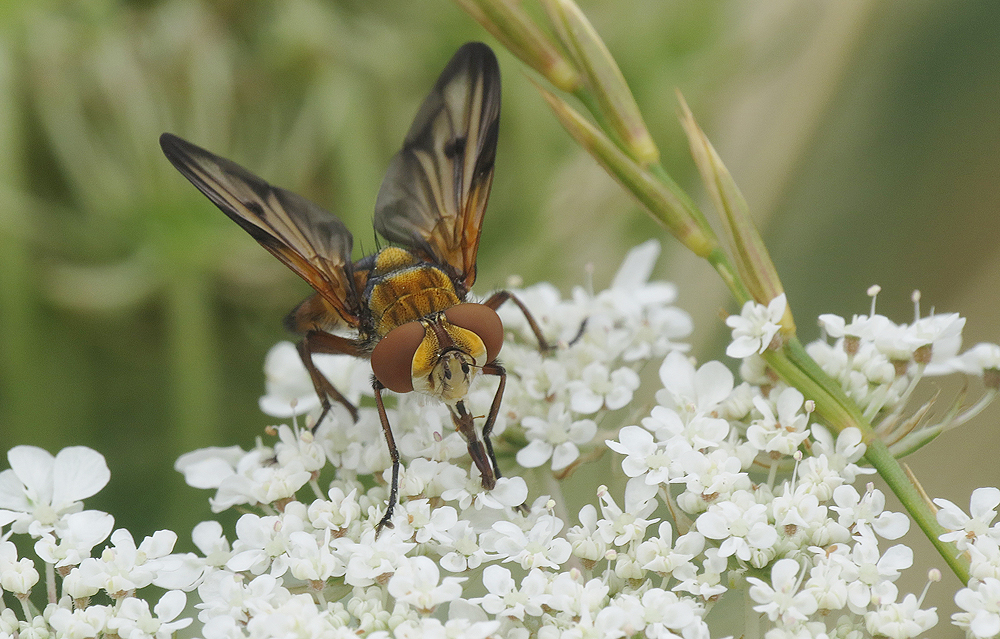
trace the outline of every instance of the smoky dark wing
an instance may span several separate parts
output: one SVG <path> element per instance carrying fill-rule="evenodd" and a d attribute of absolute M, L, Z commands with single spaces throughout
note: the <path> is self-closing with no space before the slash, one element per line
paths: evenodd
<path fill-rule="evenodd" d="M 348 324 L 356 326 L 358 322 L 358 297 L 350 271 L 351 267 L 352 236 L 340 219 L 303 197 L 284 189 L 273 186 L 241 166 L 171 134 L 165 132 L 160 138 L 161 147 L 172 164 L 219 208 L 270 252 L 305 280 L 331 304 Z"/>
<path fill-rule="evenodd" d="M 468 290 L 476 278 L 476 257 L 483 218 L 492 181 L 497 141 L 501 96 L 499 67 L 492 51 L 483 43 L 468 43 L 459 49 L 448 64 L 420 108 L 408 132 L 403 147 L 392 159 L 378 194 L 374 219 L 375 230 L 388 240 L 412 249 L 427 258 L 453 268 L 454 275 Z"/>

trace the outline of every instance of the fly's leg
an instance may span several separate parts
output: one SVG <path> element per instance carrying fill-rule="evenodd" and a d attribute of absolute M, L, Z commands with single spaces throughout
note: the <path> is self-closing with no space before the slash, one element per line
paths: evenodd
<path fill-rule="evenodd" d="M 357 357 L 365 357 L 364 352 L 357 341 L 320 331 L 309 331 L 297 346 L 300 357 L 311 378 L 315 390 L 321 401 L 322 411 L 313 428 L 313 432 L 328 414 L 332 406 L 331 399 L 342 404 L 349 412 L 354 421 L 358 421 L 358 410 L 322 373 L 315 364 L 312 357 L 313 353 L 328 354 L 345 354 Z"/>
<path fill-rule="evenodd" d="M 485 423 L 483 427 L 483 438 L 487 453 L 497 479 L 502 477 L 494 451 L 490 436 L 500 409 L 502 397 L 505 388 L 506 380 L 506 372 L 503 366 L 495 360 L 480 369 L 483 374 L 495 375 L 499 377 L 499 384 L 497 390 Z"/>
<path fill-rule="evenodd" d="M 499 290 L 492 295 L 482 304 L 496 311 L 505 301 L 509 300 L 515 303 L 524 315 L 528 323 L 538 342 L 540 352 L 547 353 L 555 349 L 555 345 L 549 343 L 544 337 L 537 323 L 532 314 L 523 302 L 509 291 L 503 290 Z M 587 322 L 585 318 L 581 323 L 580 327 L 576 335 L 569 341 L 569 345 L 575 344 L 583 335 Z"/>
<path fill-rule="evenodd" d="M 523 313 L 528 323 L 538 342 L 539 350 L 544 353 L 551 351 L 555 348 L 555 345 L 550 345 L 543 335 L 539 326 L 530 311 L 523 302 L 509 291 L 505 290 L 500 290 L 492 294 L 483 304 L 495 311 L 505 302 L 509 300 L 513 301 Z"/>
<path fill-rule="evenodd" d="M 453 422 L 457 431 L 466 439 L 469 454 L 480 473 L 482 485 L 485 490 L 492 490 L 496 484 L 496 479 L 500 476 L 496 461 L 488 435 L 484 430 L 484 439 L 481 440 L 475 428 L 473 415 L 466 408 L 464 401 L 460 400 L 454 405 L 449 407 Z"/>
<path fill-rule="evenodd" d="M 502 398 L 506 383 L 506 372 L 504 367 L 495 360 L 480 369 L 483 374 L 499 376 L 499 385 L 483 428 L 483 441 L 497 480 L 502 477 L 492 445 L 491 434 L 500 409 Z M 515 509 L 523 513 L 529 512 L 526 502 Z M 483 484 L 486 488 L 485 478 Z"/>
<path fill-rule="evenodd" d="M 384 527 L 394 528 L 391 518 L 393 511 L 398 499 L 398 479 L 400 464 L 399 455 L 389 423 L 382 397 L 382 391 L 385 387 L 377 379 L 373 379 L 373 385 L 376 403 L 383 431 L 388 447 L 392 464 L 392 477 L 389 498 L 385 514 L 376 526 L 376 538 Z"/>
<path fill-rule="evenodd" d="M 501 401 L 506 381 L 506 372 L 504 368 L 498 361 L 494 360 L 481 369 L 482 374 L 496 375 L 501 379 L 483 429 L 483 440 L 497 479 L 502 476 L 497 462 L 490 436 L 500 409 Z M 523 314 L 536 338 L 540 352 L 545 353 L 551 352 L 556 346 L 546 340 L 536 320 L 525 304 L 508 290 L 499 290 L 482 303 L 495 311 L 505 302 L 509 300 L 516 304 Z M 571 345 L 577 342 L 583 334 L 588 320 L 584 319 L 577 333 L 569 343 Z M 518 509 L 526 512 L 526 504 L 522 504 Z"/>

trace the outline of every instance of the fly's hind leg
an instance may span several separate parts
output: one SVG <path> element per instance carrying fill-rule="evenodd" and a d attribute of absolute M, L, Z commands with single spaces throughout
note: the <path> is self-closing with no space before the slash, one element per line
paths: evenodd
<path fill-rule="evenodd" d="M 321 403 L 322 411 L 313 428 L 313 432 L 328 414 L 332 406 L 331 400 L 338 402 L 346 408 L 354 421 L 358 420 L 358 408 L 344 396 L 322 373 L 315 364 L 312 357 L 313 353 L 328 354 L 345 354 L 363 358 L 364 354 L 357 341 L 320 331 L 309 331 L 297 346 L 300 357 L 309 374 Z"/>

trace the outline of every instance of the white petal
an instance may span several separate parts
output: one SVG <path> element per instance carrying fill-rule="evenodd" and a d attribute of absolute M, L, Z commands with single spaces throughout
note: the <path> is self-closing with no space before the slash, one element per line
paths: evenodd
<path fill-rule="evenodd" d="M 585 387 L 581 387 L 572 393 L 570 403 L 572 410 L 581 414 L 591 414 L 599 410 L 604 404 L 604 400 L 603 396 L 599 395 L 589 388 Z"/>
<path fill-rule="evenodd" d="M 888 549 L 879 560 L 877 564 L 880 574 L 890 576 L 896 576 L 899 571 L 910 567 L 913 562 L 913 553 L 912 549 L 905 545 L 899 544 Z"/>
<path fill-rule="evenodd" d="M 268 416 L 280 419 L 288 419 L 309 413 L 320 406 L 320 399 L 314 392 L 291 399 L 281 396 L 264 395 L 259 398 L 258 403 L 260 410 Z"/>
<path fill-rule="evenodd" d="M 61 537 L 73 537 L 85 544 L 90 548 L 106 539 L 113 529 L 114 525 L 114 517 L 110 514 L 95 510 L 86 510 L 64 516 L 60 524 L 65 530 Z"/>
<path fill-rule="evenodd" d="M 149 557 L 161 557 L 171 553 L 177 540 L 177 534 L 170 530 L 158 530 L 152 535 L 145 538 L 140 545 L 140 549 Z"/>
<path fill-rule="evenodd" d="M 541 466 L 549 459 L 552 454 L 552 446 L 548 442 L 536 439 L 531 441 L 528 445 L 517 452 L 516 457 L 518 464 L 525 468 L 533 468 Z"/>
<path fill-rule="evenodd" d="M 804 401 L 804 397 L 800 391 L 793 387 L 788 387 L 779 394 L 776 404 L 779 419 L 783 422 L 790 422 L 802 406 Z M 787 426 L 789 424 L 785 423 L 783 425 Z"/>
<path fill-rule="evenodd" d="M 43 449 L 33 446 L 20 445 L 13 448 L 7 454 L 11 469 L 19 480 L 29 491 L 33 491 L 38 499 L 46 503 L 52 504 L 53 485 L 52 487 L 53 475 L 52 470 L 54 462 L 53 456 Z"/>
<path fill-rule="evenodd" d="M 490 565 L 483 571 L 482 582 L 489 592 L 494 593 L 506 593 L 514 588 L 514 583 L 511 577 L 511 572 L 507 569 L 501 566 L 495 565 Z"/>
<path fill-rule="evenodd" d="M 565 442 L 555 447 L 552 456 L 552 470 L 557 471 L 562 470 L 574 461 L 579 457 L 579 451 L 576 445 L 571 442 Z"/>
<path fill-rule="evenodd" d="M 674 395 L 683 397 L 687 399 L 693 399 L 694 391 L 693 381 L 695 376 L 695 370 L 688 357 L 677 351 L 671 351 L 664 360 L 659 370 L 659 376 L 664 388 Z"/>
<path fill-rule="evenodd" d="M 627 482 L 624 498 L 625 506 L 625 511 L 634 514 L 638 513 L 649 505 L 651 501 L 655 498 L 659 489 L 658 485 L 651 485 L 641 481 L 631 480 Z"/>
<path fill-rule="evenodd" d="M 696 527 L 698 531 L 706 537 L 712 539 L 724 539 L 730 535 L 728 525 L 723 517 L 714 512 L 710 511 L 701 514 L 696 521 Z"/>
<path fill-rule="evenodd" d="M 786 294 L 782 293 L 771 300 L 767 306 L 768 314 L 771 320 L 776 323 L 780 322 L 787 306 Z"/>
<path fill-rule="evenodd" d="M 1000 490 L 994 487 L 982 487 L 974 490 L 971 498 L 970 507 L 970 512 L 973 517 L 977 518 L 990 513 L 1000 504 Z"/>
<path fill-rule="evenodd" d="M 597 424 L 592 420 L 587 419 L 574 422 L 570 427 L 568 435 L 571 441 L 577 444 L 586 444 L 590 442 L 597 433 Z"/>
<path fill-rule="evenodd" d="M 760 523 L 753 526 L 746 536 L 746 539 L 756 548 L 763 549 L 772 547 L 778 540 L 778 536 L 776 530 L 770 525 Z"/>
<path fill-rule="evenodd" d="M 652 434 L 648 431 L 638 426 L 631 425 L 623 428 L 619 431 L 619 440 L 626 449 L 626 454 L 635 453 L 647 455 L 655 451 L 656 447 Z"/>
<path fill-rule="evenodd" d="M 206 489 L 218 488 L 224 480 L 234 475 L 235 471 L 230 463 L 218 456 L 187 464 L 182 469 L 185 482 L 190 486 L 195 488 Z"/>
<path fill-rule="evenodd" d="M 622 468 L 627 477 L 633 478 L 642 476 L 649 472 L 650 468 L 643 458 L 641 459 L 631 455 L 622 460 Z"/>
<path fill-rule="evenodd" d="M 725 365 L 718 361 L 710 361 L 701 366 L 694 375 L 694 385 L 699 409 L 713 408 L 726 399 L 732 391 L 734 386 L 734 378 L 732 372 Z"/>
<path fill-rule="evenodd" d="M 898 539 L 908 532 L 910 523 L 908 516 L 902 513 L 886 512 L 882 512 L 873 523 L 873 527 L 876 532 L 885 539 L 892 540 Z"/>
<path fill-rule="evenodd" d="M 629 290 L 637 288 L 647 283 L 660 252 L 661 248 L 659 241 L 652 239 L 644 242 L 632 248 L 627 254 L 613 280 L 611 287 Z"/>
<path fill-rule="evenodd" d="M 605 396 L 605 404 L 609 410 L 616 410 L 625 406 L 632 400 L 634 390 L 620 386 L 615 388 Z"/>
<path fill-rule="evenodd" d="M 262 555 L 262 552 L 258 550 L 249 550 L 235 554 L 226 564 L 226 568 L 235 572 L 242 572 L 248 570 L 258 562 Z"/>
<path fill-rule="evenodd" d="M 13 470 L 5 470 L 0 473 L 0 510 L 7 509 L 18 512 L 29 512 L 32 508 L 24 492 L 24 487 L 21 481 Z M 0 516 L 0 525 L 5 525 L 10 521 L 4 522 L 5 517 Z"/>
<path fill-rule="evenodd" d="M 995 613 L 991 613 L 984 610 L 978 610 L 970 624 L 969 629 L 973 632 L 975 637 L 995 637 L 1000 631 L 1000 617 Z"/>
<path fill-rule="evenodd" d="M 727 346 L 726 353 L 729 357 L 741 359 L 745 358 L 757 353 L 759 348 L 763 351 L 761 347 L 762 341 L 758 338 L 754 338 L 746 336 L 742 336 L 735 339 Z"/>
<path fill-rule="evenodd" d="M 186 596 L 184 592 L 177 590 L 171 590 L 163 595 L 155 606 L 153 610 L 161 622 L 167 622 L 173 620 L 176 616 L 182 612 L 186 604 Z"/>
<path fill-rule="evenodd" d="M 780 560 L 774 564 L 771 574 L 771 578 L 772 583 L 776 589 L 791 592 L 791 586 L 795 583 L 801 568 L 797 561 L 785 558 Z"/>
<path fill-rule="evenodd" d="M 837 338 L 843 336 L 846 323 L 843 317 L 830 314 L 823 314 L 818 317 L 819 322 L 830 337 Z"/>
<path fill-rule="evenodd" d="M 517 507 L 524 503 L 528 495 L 528 491 L 526 483 L 523 478 L 517 477 L 504 477 L 498 479 L 496 485 L 491 494 L 492 496 L 505 505 L 512 507 Z"/>
<path fill-rule="evenodd" d="M 56 456 L 53 471 L 54 480 L 52 505 L 58 507 L 93 496 L 109 482 L 110 473 L 103 455 L 87 447 L 77 446 L 62 449 Z"/>
<path fill-rule="evenodd" d="M 465 556 L 457 552 L 451 552 L 441 557 L 440 562 L 441 567 L 450 572 L 465 572 L 469 567 Z"/>
<path fill-rule="evenodd" d="M 943 498 L 934 498 L 932 502 L 940 508 L 935 515 L 938 523 L 949 530 L 963 530 L 969 518 L 955 503 Z"/>

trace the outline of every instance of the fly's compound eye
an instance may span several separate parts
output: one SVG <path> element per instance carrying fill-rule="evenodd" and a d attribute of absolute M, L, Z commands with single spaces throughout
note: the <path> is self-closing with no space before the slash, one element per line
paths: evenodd
<path fill-rule="evenodd" d="M 411 367 L 414 356 L 426 333 L 424 327 L 418 320 L 397 326 L 378 342 L 371 353 L 371 364 L 374 375 L 386 388 L 398 393 L 406 393 L 413 390 L 412 372 Z"/>
<path fill-rule="evenodd" d="M 501 319 L 494 310 L 482 304 L 474 303 L 463 303 L 450 308 L 444 311 L 445 316 L 451 324 L 470 331 L 478 336 L 482 341 L 487 353 L 485 364 L 492 362 L 498 355 L 503 343 L 504 332 Z"/>

